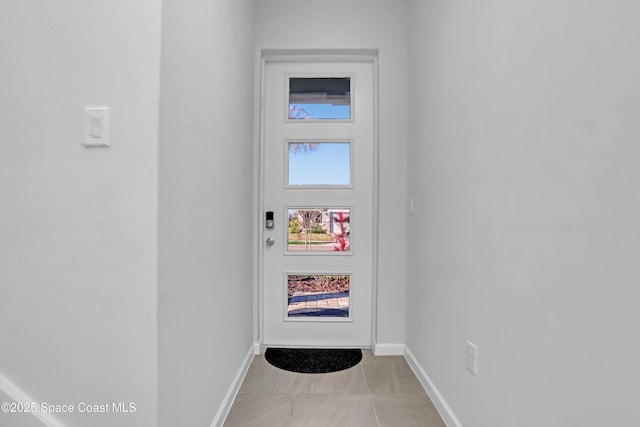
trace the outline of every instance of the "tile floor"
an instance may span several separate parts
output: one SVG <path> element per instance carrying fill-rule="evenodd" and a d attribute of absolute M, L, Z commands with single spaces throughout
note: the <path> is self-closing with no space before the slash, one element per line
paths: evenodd
<path fill-rule="evenodd" d="M 272 366 L 260 355 L 255 357 L 225 422 L 224 427 L 249 426 L 272 427 L 390 427 L 446 427 L 426 393 L 402 356 L 374 356 L 370 350 L 363 350 L 363 361 L 354 367 L 340 372 L 324 374 L 302 374 L 285 371 Z"/>

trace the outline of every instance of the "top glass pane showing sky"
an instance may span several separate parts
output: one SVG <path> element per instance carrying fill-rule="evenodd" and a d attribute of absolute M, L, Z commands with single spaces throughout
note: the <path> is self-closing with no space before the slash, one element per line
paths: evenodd
<path fill-rule="evenodd" d="M 314 77 L 310 78 L 292 77 L 289 81 L 289 119 L 299 120 L 346 119 L 351 119 L 351 90 L 349 77 Z"/>

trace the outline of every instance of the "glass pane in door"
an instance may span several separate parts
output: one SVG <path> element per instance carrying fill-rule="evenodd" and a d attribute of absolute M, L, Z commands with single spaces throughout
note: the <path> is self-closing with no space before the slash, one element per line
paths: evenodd
<path fill-rule="evenodd" d="M 287 209 L 288 216 L 287 251 L 299 254 L 323 252 L 327 253 L 344 254 L 350 252 L 351 242 L 351 210 L 347 208 L 310 208 L 291 208 Z"/>
<path fill-rule="evenodd" d="M 289 108 L 288 119 L 298 120 L 331 119 L 351 119 L 351 77 L 289 77 Z"/>
<path fill-rule="evenodd" d="M 287 143 L 287 186 L 293 187 L 304 186 L 351 186 L 351 142 L 326 142 L 296 141 Z"/>
<path fill-rule="evenodd" d="M 288 298 L 287 317 L 291 318 L 310 317 L 335 317 L 344 318 L 349 317 L 349 309 L 350 299 L 349 295 L 350 281 L 350 275 L 338 274 L 312 274 L 308 275 L 290 274 L 287 277 L 287 294 Z"/>

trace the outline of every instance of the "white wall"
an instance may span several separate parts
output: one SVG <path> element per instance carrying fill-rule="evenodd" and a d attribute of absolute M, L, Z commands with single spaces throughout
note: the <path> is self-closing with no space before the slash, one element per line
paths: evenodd
<path fill-rule="evenodd" d="M 410 2 L 410 70 L 409 191 L 416 195 L 416 215 L 410 218 L 407 325 L 407 344 L 466 427 L 629 426 L 640 423 L 638 361 L 640 254 L 640 144 L 640 54 L 638 50 L 640 3 L 628 1 L 496 1 L 484 2 L 431 0 Z M 480 346 L 479 377 L 465 370 L 465 339 Z"/>
<path fill-rule="evenodd" d="M 156 232 L 158 94 L 160 53 L 160 4 L 153 1 L 110 1 L 80 0 L 60 2 L 26 0 L 3 3 L 0 19 L 0 271 L 0 373 L 35 400 L 64 404 L 115 402 L 136 402 L 135 414 L 65 415 L 58 417 L 70 426 L 155 426 L 156 414 Z M 81 108 L 82 104 L 108 104 L 111 108 L 111 148 L 87 150 L 81 146 Z"/>
<path fill-rule="evenodd" d="M 160 168 L 159 291 L 159 426 L 209 426 L 253 343 L 253 181 L 252 172 L 253 158 L 254 2 L 250 0 L 194 1 L 165 0 L 163 4 L 162 77 Z"/>
<path fill-rule="evenodd" d="M 407 111 L 405 14 L 405 3 L 389 0 L 367 0 L 307 2 L 288 0 L 260 0 L 258 4 L 257 49 L 379 49 L 379 86 L 380 109 L 379 131 L 380 151 L 380 208 L 378 314 L 377 342 L 383 344 L 400 343 L 404 342 L 405 281 L 406 201 L 405 189 L 406 183 L 404 174 L 397 172 L 406 170 L 406 115 Z"/>

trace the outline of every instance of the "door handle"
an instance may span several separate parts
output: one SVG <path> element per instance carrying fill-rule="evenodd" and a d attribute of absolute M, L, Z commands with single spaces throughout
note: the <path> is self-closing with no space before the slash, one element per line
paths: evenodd
<path fill-rule="evenodd" d="M 266 239 L 266 245 L 269 246 L 273 246 L 275 244 L 275 240 L 272 238 L 270 237 Z"/>

